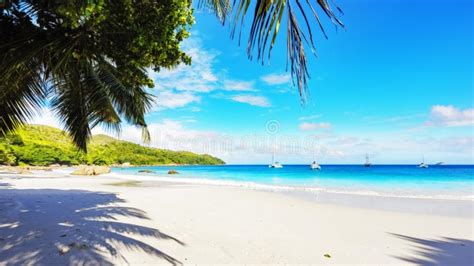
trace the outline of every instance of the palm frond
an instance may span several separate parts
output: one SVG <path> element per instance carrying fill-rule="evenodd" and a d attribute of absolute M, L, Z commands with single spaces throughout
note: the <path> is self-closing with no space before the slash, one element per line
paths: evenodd
<path fill-rule="evenodd" d="M 309 11 L 325 38 L 327 38 L 326 32 L 315 8 L 316 5 L 309 0 L 304 1 L 300 0 L 234 0 L 230 13 L 233 17 L 231 24 L 231 38 L 235 37 L 238 30 L 239 45 L 241 39 L 243 27 L 249 9 L 253 10 L 247 44 L 247 52 L 249 59 L 253 59 L 255 49 L 257 54 L 257 59 L 264 65 L 266 58 L 270 59 L 272 48 L 273 48 L 283 20 L 287 20 L 287 33 L 286 37 L 287 49 L 287 68 L 290 64 L 290 71 L 293 79 L 296 83 L 301 97 L 302 103 L 306 101 L 309 74 L 305 46 L 306 45 L 310 46 L 312 53 L 316 53 L 313 31 L 313 24 L 311 18 L 307 13 Z M 334 6 L 340 14 L 343 14 L 341 9 L 333 2 L 330 5 L 327 0 L 316 0 L 317 4 L 335 26 L 344 28 L 344 24 L 333 11 Z M 226 22 L 226 17 L 222 20 L 219 12 L 222 8 L 222 1 L 206 1 L 207 5 L 213 7 L 220 20 Z M 304 26 L 304 31 L 300 25 L 302 19 Z"/>
<path fill-rule="evenodd" d="M 143 87 L 151 85 L 151 80 L 147 77 L 145 68 L 152 67 L 170 66 L 190 60 L 176 45 L 187 35 L 186 28 L 193 20 L 188 17 L 183 21 L 182 16 L 191 14 L 189 2 L 177 3 L 170 1 L 145 1 L 141 4 L 149 9 L 143 17 L 138 7 L 135 12 L 124 11 L 124 6 L 113 1 L 98 4 L 87 1 L 10 1 L 8 7 L 0 10 L 0 70 L 2 76 L 0 80 L 0 137 L 22 125 L 39 109 L 49 103 L 77 147 L 85 152 L 93 127 L 101 125 L 108 129 L 119 132 L 122 119 L 142 129 L 143 140 L 149 141 L 150 137 L 144 115 L 151 107 L 154 97 Z M 226 0 L 202 0 L 201 6 L 220 6 L 216 9 L 216 15 L 224 22 L 230 10 L 230 3 Z M 147 27 L 153 32 L 147 35 L 142 28 Z M 116 52 L 112 47 L 121 47 L 120 52 Z M 128 3 L 129 9 L 136 5 Z M 148 24 L 147 17 L 154 21 Z"/>
<path fill-rule="evenodd" d="M 89 108 L 91 111 L 89 115 L 90 127 L 93 128 L 100 124 L 108 129 L 120 133 L 120 124 L 121 120 L 113 106 L 109 97 L 107 88 L 108 84 L 104 83 L 100 78 L 96 69 L 95 63 L 91 62 L 87 62 L 85 65 L 85 70 L 83 73 L 84 77 L 83 80 L 84 86 L 88 89 L 89 95 L 88 99 L 89 101 Z"/>
<path fill-rule="evenodd" d="M 198 5 L 199 8 L 204 8 L 212 10 L 216 16 L 222 24 L 225 24 L 226 19 L 231 9 L 231 5 L 229 1 L 230 0 L 199 0 Z"/>
<path fill-rule="evenodd" d="M 87 151 L 87 142 L 91 137 L 91 131 L 89 117 L 88 96 L 87 89 L 81 82 L 81 77 L 79 71 L 74 71 L 74 68 L 59 68 L 52 75 L 52 79 L 54 91 L 54 95 L 51 101 L 51 105 L 56 115 L 62 122 L 65 129 L 67 131 L 78 148 L 84 151 Z"/>
<path fill-rule="evenodd" d="M 45 91 L 38 82 L 34 80 L 31 76 L 27 76 L 16 82 L 3 82 L 0 86 L 0 138 L 24 124 L 43 106 L 46 95 Z"/>
<path fill-rule="evenodd" d="M 31 58 L 30 60 L 13 65 L 8 71 L 4 71 L 0 83 L 0 137 L 5 135 L 26 123 L 28 119 L 32 118 L 36 111 L 41 109 L 47 96 L 47 88 L 43 79 L 37 74 L 40 70 L 41 66 L 36 58 Z M 7 57 L 13 57 L 15 54 L 11 54 Z M 5 61 L 9 59 L 4 57 Z"/>
<path fill-rule="evenodd" d="M 145 115 L 152 107 L 154 100 L 153 95 L 145 91 L 144 87 L 134 86 L 125 86 L 118 77 L 120 73 L 115 66 L 106 60 L 98 60 L 97 69 L 98 77 L 104 84 L 113 106 L 119 113 L 123 115 L 127 122 L 133 125 L 140 127 L 142 130 L 142 138 L 145 143 L 150 142 L 150 135 L 147 129 L 147 125 L 145 119 Z"/>
<path fill-rule="evenodd" d="M 91 129 L 99 125 L 104 126 L 111 131 L 120 132 L 121 115 L 130 123 L 144 128 L 144 140 L 149 142 L 149 135 L 146 129 L 145 114 L 151 106 L 151 96 L 140 87 L 122 86 L 118 78 L 111 78 L 104 75 L 104 70 L 95 58 L 101 58 L 89 52 L 81 52 L 81 57 L 77 57 L 78 48 L 86 50 L 87 46 L 82 43 L 81 32 L 68 38 L 52 37 L 48 39 L 33 35 L 28 38 L 17 38 L 11 42 L 0 42 L 1 56 L 0 70 L 3 75 L 0 81 L 0 136 L 5 135 L 27 122 L 30 117 L 43 106 L 50 95 L 50 105 L 77 147 L 81 150 L 87 151 L 87 144 L 91 136 Z M 116 77 L 120 75 L 116 70 Z"/>
<path fill-rule="evenodd" d="M 110 99 L 107 86 L 99 76 L 94 63 L 88 60 L 73 61 L 68 65 L 56 70 L 52 75 L 53 79 L 54 96 L 51 101 L 51 105 L 56 114 L 64 124 L 66 130 L 71 136 L 74 142 L 82 151 L 87 151 L 87 144 L 91 136 L 91 129 L 98 125 L 102 125 L 111 130 L 119 132 L 121 119 L 119 115 L 114 108 Z"/>

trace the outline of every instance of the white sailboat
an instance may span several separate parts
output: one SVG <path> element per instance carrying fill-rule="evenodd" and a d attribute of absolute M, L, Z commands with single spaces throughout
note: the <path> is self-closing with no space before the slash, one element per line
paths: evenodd
<path fill-rule="evenodd" d="M 427 163 L 426 165 L 424 161 L 424 157 L 423 155 L 422 163 L 417 166 L 420 168 L 428 168 L 429 167 Z"/>
<path fill-rule="evenodd" d="M 310 169 L 313 170 L 321 170 L 321 166 L 316 162 L 316 159 L 314 159 L 310 166 Z M 316 157 L 315 155 L 314 157 Z"/>
<path fill-rule="evenodd" d="M 366 154 L 365 159 L 364 167 L 370 167 L 371 165 L 371 163 L 370 163 L 368 154 Z"/>
<path fill-rule="evenodd" d="M 310 166 L 311 170 L 321 170 L 321 166 L 315 161 L 313 161 Z"/>
<path fill-rule="evenodd" d="M 273 150 L 272 157 L 272 163 L 267 167 L 272 168 L 283 168 L 283 166 L 277 161 L 275 161 L 275 153 Z"/>

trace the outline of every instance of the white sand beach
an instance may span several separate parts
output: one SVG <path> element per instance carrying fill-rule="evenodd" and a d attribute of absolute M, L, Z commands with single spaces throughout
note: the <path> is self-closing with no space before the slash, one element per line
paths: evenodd
<path fill-rule="evenodd" d="M 0 178 L 0 265 L 41 265 L 124 264 L 139 265 L 174 264 L 287 264 L 349 265 L 362 264 L 385 265 L 473 265 L 474 237 L 471 201 L 471 214 L 464 217 L 446 214 L 408 212 L 383 210 L 317 202 L 286 193 L 256 190 L 246 188 L 151 181 L 129 182 L 109 176 L 87 177 L 47 177 L 41 174 L 30 177 L 2 174 Z M 434 200 L 430 203 L 435 207 L 439 202 Z"/>

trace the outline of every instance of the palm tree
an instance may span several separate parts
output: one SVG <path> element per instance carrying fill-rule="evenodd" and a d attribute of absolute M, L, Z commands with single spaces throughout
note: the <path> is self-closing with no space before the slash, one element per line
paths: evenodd
<path fill-rule="evenodd" d="M 49 100 L 52 107 L 71 136 L 73 141 L 80 150 L 87 151 L 87 142 L 91 136 L 91 128 L 100 124 L 116 131 L 120 129 L 121 116 L 134 125 L 142 127 L 144 141 L 149 138 L 144 116 L 152 103 L 152 97 L 142 86 L 124 85 L 123 81 L 117 78 L 121 73 L 116 67 L 100 54 L 84 52 L 80 57 L 75 51 L 80 47 L 80 40 L 83 36 L 79 35 L 75 38 L 66 41 L 58 40 L 27 39 L 19 45 L 13 42 L 10 47 L 4 45 L 11 53 L 4 56 L 0 69 L 3 74 L 0 86 L 0 136 L 4 135 L 20 126 Z"/>
<path fill-rule="evenodd" d="M 158 70 L 162 67 L 170 67 L 189 60 L 179 49 L 179 44 L 186 36 L 185 28 L 192 24 L 185 16 L 190 9 L 190 2 L 172 0 L 133 4 L 138 10 L 143 5 L 151 5 L 127 24 L 128 10 L 122 10 L 119 1 L 110 1 L 106 3 L 111 7 L 107 14 L 118 20 L 114 23 L 107 23 L 103 17 L 104 1 L 73 1 L 67 4 L 45 1 L 27 1 L 11 0 L 8 7 L 0 7 L 0 138 L 22 125 L 41 108 L 48 103 L 58 116 L 77 147 L 87 152 L 87 143 L 91 136 L 91 129 L 100 124 L 119 132 L 122 119 L 143 129 L 143 140 L 149 139 L 145 115 L 152 105 L 153 99 L 144 86 L 150 83 L 145 68 L 152 67 Z M 282 22 L 287 21 L 287 67 L 289 62 L 291 75 L 296 82 L 303 103 L 306 95 L 308 74 L 305 45 L 309 45 L 314 53 L 315 49 L 310 17 L 306 13 L 308 8 L 326 38 L 326 34 L 314 5 L 308 0 L 237 0 L 201 0 L 197 6 L 211 9 L 222 24 L 230 24 L 232 39 L 237 33 L 240 42 L 243 24 L 251 7 L 253 11 L 247 45 L 248 56 L 251 60 L 256 48 L 257 58 L 262 64 L 269 58 Z M 317 0 L 317 4 L 335 25 L 343 27 L 343 23 L 334 14 L 327 0 Z M 99 24 L 102 31 L 105 23 L 105 33 L 112 32 L 115 39 L 99 38 L 95 34 Z M 114 54 L 115 47 L 127 41 L 140 48 L 127 46 L 129 50 L 120 50 Z M 149 23 L 151 16 L 166 18 L 146 27 L 138 23 Z M 81 11 L 75 18 L 67 9 Z M 161 39 L 146 40 L 160 33 Z M 133 40 L 131 31 L 139 37 Z M 61 26 L 68 22 L 67 31 Z M 302 18 L 305 27 L 299 26 Z M 140 53 L 150 45 L 150 50 Z M 162 46 L 171 48 L 163 51 Z M 52 9 L 57 12 L 43 12 Z M 164 39 L 164 44 L 156 44 Z M 179 18 L 171 17 L 177 13 Z M 36 23 L 29 20 L 36 18 Z"/>

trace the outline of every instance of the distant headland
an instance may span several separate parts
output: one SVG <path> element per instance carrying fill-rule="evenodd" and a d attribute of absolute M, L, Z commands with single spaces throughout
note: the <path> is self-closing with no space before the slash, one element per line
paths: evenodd
<path fill-rule="evenodd" d="M 67 133 L 59 129 L 47 126 L 37 125 L 28 125 L 20 129 L 4 138 L 0 138 L 0 165 L 5 165 L 20 166 L 24 165 L 37 166 L 55 166 L 64 165 L 69 166 L 85 164 L 94 165 L 123 166 L 150 165 L 213 165 L 226 164 L 223 160 L 207 154 L 198 154 L 186 151 L 175 151 L 146 147 L 131 142 L 119 140 L 106 135 L 95 135 L 89 144 L 88 153 L 78 151 L 72 143 L 70 138 Z"/>

